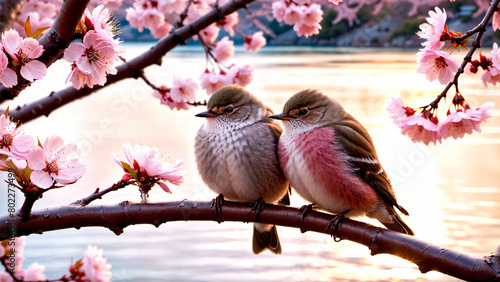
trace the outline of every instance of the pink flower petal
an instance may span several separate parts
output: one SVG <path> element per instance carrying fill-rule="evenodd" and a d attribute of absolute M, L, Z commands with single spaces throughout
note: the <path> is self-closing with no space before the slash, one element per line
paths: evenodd
<path fill-rule="evenodd" d="M 86 49 L 82 44 L 78 43 L 71 43 L 64 53 L 64 59 L 67 61 L 72 62 L 76 61 L 79 57 L 83 56 L 85 49 Z"/>
<path fill-rule="evenodd" d="M 171 191 L 165 183 L 160 181 L 159 183 L 158 181 L 158 185 L 166 192 L 171 194 L 172 193 Z"/>
<path fill-rule="evenodd" d="M 41 170 L 45 168 L 46 166 L 45 159 L 45 155 L 43 149 L 37 146 L 33 150 L 32 149 L 28 155 L 28 165 L 30 169 L 35 170 Z"/>
<path fill-rule="evenodd" d="M 36 170 L 32 172 L 30 178 L 32 183 L 37 186 L 41 188 L 48 188 L 52 186 L 53 182 L 53 180 L 51 176 L 47 173 L 43 171 L 39 170 Z"/>
<path fill-rule="evenodd" d="M 44 77 L 47 71 L 46 66 L 46 65 L 39 61 L 34 60 L 25 64 L 25 66 L 21 67 L 21 71 L 20 72 L 23 77 L 28 80 L 32 82 L 36 79 L 40 79 Z"/>
<path fill-rule="evenodd" d="M 15 72 L 11 69 L 10 68 L 5 68 L 0 76 L 0 81 L 5 87 L 9 88 L 14 86 L 17 85 L 18 81 L 17 80 L 17 76 Z"/>

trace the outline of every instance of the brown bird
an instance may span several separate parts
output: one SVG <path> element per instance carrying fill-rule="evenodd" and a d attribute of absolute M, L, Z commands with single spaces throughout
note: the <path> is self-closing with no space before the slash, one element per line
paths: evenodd
<path fill-rule="evenodd" d="M 258 99 L 239 85 L 230 85 L 221 88 L 212 95 L 208 102 L 208 110 L 195 116 L 206 118 L 206 124 L 201 127 L 196 135 L 195 150 L 196 161 L 201 177 L 211 190 L 222 195 L 226 199 L 235 201 L 254 202 L 261 200 L 267 203 L 276 203 L 288 193 L 288 183 L 280 167 L 277 154 L 277 143 L 282 130 L 278 124 L 268 117 L 272 112 Z M 281 254 L 282 250 L 275 225 L 255 223 L 253 235 L 253 251 L 255 255 L 267 249 L 276 254 Z"/>

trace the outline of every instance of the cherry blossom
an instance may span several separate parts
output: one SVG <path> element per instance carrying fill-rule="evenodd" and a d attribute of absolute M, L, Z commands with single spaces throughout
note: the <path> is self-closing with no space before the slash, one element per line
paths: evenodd
<path fill-rule="evenodd" d="M 123 149 L 128 163 L 124 163 L 118 159 L 115 153 L 111 154 L 112 159 L 123 168 L 126 174 L 125 178 L 129 175 L 136 179 L 138 186 L 150 185 L 149 190 L 154 184 L 158 184 L 165 192 L 172 193 L 165 182 L 169 182 L 175 185 L 183 184 L 184 178 L 184 174 L 180 169 L 183 163 L 181 160 L 177 160 L 175 164 L 170 163 L 163 155 L 161 155 L 158 148 L 137 144 L 133 148 L 128 142 L 123 144 Z"/>
<path fill-rule="evenodd" d="M 237 24 L 239 21 L 239 15 L 237 12 L 233 12 L 225 17 L 224 19 L 217 22 L 218 27 L 219 26 L 222 26 L 224 29 L 231 37 L 234 36 L 234 28 Z"/>
<path fill-rule="evenodd" d="M 91 281 L 100 282 L 111 281 L 112 274 L 110 270 L 111 266 L 103 255 L 103 250 L 99 249 L 95 246 L 89 245 L 85 251 L 84 256 L 80 262 L 80 266 L 77 270 L 82 282 L 83 281 Z"/>
<path fill-rule="evenodd" d="M 420 27 L 421 31 L 417 32 L 417 35 L 421 38 L 426 39 L 426 41 L 422 43 L 426 50 L 432 50 L 439 51 L 445 42 L 441 41 L 443 33 L 445 30 L 445 24 L 447 15 L 445 10 L 441 11 L 437 6 L 434 11 L 429 11 L 429 16 L 431 16 L 427 18 L 427 23 L 421 24 Z"/>
<path fill-rule="evenodd" d="M 279 22 L 284 22 L 285 15 L 287 11 L 287 6 L 285 2 L 281 0 L 279 1 L 274 1 L 272 5 L 272 9 L 273 17 Z"/>
<path fill-rule="evenodd" d="M 66 83 L 70 80 L 72 84 L 75 89 L 79 89 L 86 85 L 91 88 L 95 85 L 97 84 L 93 79 L 91 75 L 89 74 L 84 73 L 77 68 L 76 62 L 73 62 L 71 66 L 71 70 L 66 81 Z"/>
<path fill-rule="evenodd" d="M 116 74 L 117 70 L 113 65 L 116 59 L 116 53 L 115 46 L 101 35 L 94 31 L 89 31 L 85 36 L 83 40 L 83 44 L 77 43 L 71 43 L 64 53 L 64 59 L 70 62 L 76 62 L 76 65 L 81 72 L 85 74 L 90 74 L 92 78 L 97 84 L 102 85 L 106 82 L 106 74 Z"/>
<path fill-rule="evenodd" d="M 44 275 L 45 267 L 36 262 L 32 264 L 31 264 L 27 270 L 25 272 L 23 279 L 27 281 L 44 281 L 46 280 L 46 276 Z"/>
<path fill-rule="evenodd" d="M 293 3 L 291 3 L 286 9 L 284 15 L 283 20 L 285 23 L 289 25 L 293 25 L 301 22 L 301 16 L 302 12 L 299 6 Z"/>
<path fill-rule="evenodd" d="M 159 88 L 161 89 L 156 89 L 153 91 L 152 96 L 159 99 L 161 104 L 168 106 L 172 111 L 173 109 L 180 110 L 185 110 L 189 109 L 189 105 L 185 102 L 175 102 L 172 98 L 170 91 L 172 90 L 164 85 L 163 85 Z"/>
<path fill-rule="evenodd" d="M 441 135 L 444 139 L 451 137 L 455 139 L 459 138 L 463 138 L 465 134 L 472 134 L 474 129 L 475 131 L 480 132 L 479 124 L 481 123 L 481 119 L 469 115 L 465 112 L 461 111 L 457 111 L 457 112 L 449 114 L 444 122 L 441 122 L 439 126 L 439 131 Z"/>
<path fill-rule="evenodd" d="M 0 271 L 0 281 L 3 282 L 14 282 L 14 279 L 12 277 L 9 273 L 4 271 Z"/>
<path fill-rule="evenodd" d="M 22 127 L 17 127 L 17 125 L 9 119 L 7 115 L 3 114 L 4 115 L 0 115 L 0 132 L 1 136 L 0 145 L 0 153 L 14 158 L 25 160 L 27 157 L 28 151 L 32 148 L 35 143 L 35 138 L 29 135 L 25 135 Z"/>
<path fill-rule="evenodd" d="M 238 84 L 242 86 L 247 86 L 253 79 L 253 68 L 249 65 L 239 66 L 232 64 L 229 69 L 227 76 L 232 78 L 232 82 L 236 84 Z"/>
<path fill-rule="evenodd" d="M 330 2 L 336 5 L 340 5 L 338 4 L 340 3 L 344 0 L 328 0 L 328 2 Z"/>
<path fill-rule="evenodd" d="M 493 31 L 495 31 L 499 29 L 500 29 L 500 10 L 496 10 L 498 11 L 494 12 L 492 22 Z"/>
<path fill-rule="evenodd" d="M 176 102 L 181 103 L 194 102 L 196 98 L 196 92 L 199 88 L 198 84 L 191 78 L 184 79 L 174 74 L 173 79 L 172 87 L 170 90 L 170 94 L 173 101 Z"/>
<path fill-rule="evenodd" d="M 212 94 L 220 88 L 233 82 L 233 77 L 229 76 L 226 72 L 222 71 L 219 73 L 215 73 L 214 71 L 210 71 L 206 70 L 200 77 L 200 85 L 202 89 L 205 89 L 207 94 L 210 95 Z"/>
<path fill-rule="evenodd" d="M 214 23 L 204 29 L 199 32 L 199 34 L 206 43 L 213 44 L 216 40 L 219 34 L 220 30 L 220 28 Z"/>
<path fill-rule="evenodd" d="M 0 43 L 0 81 L 4 86 L 9 88 L 17 84 L 17 76 L 15 72 L 12 69 L 8 68 L 8 66 L 9 62 L 7 57 L 3 51 L 3 47 Z"/>
<path fill-rule="evenodd" d="M 383 109 L 387 111 L 389 113 L 395 124 L 399 124 L 401 121 L 403 119 L 410 115 L 411 115 L 415 112 L 412 108 L 404 106 L 403 100 L 400 95 L 396 95 L 398 96 L 392 96 L 387 100 L 383 106 Z"/>
<path fill-rule="evenodd" d="M 13 67 L 20 69 L 20 72 L 23 78 L 32 82 L 36 79 L 40 79 L 44 77 L 47 70 L 45 64 L 37 60 L 43 53 L 43 46 L 39 44 L 37 40 L 30 38 L 21 39 L 17 31 L 11 29 L 5 32 L 2 37 L 2 43 L 5 50 L 11 58 Z"/>
<path fill-rule="evenodd" d="M 319 30 L 321 29 L 321 25 L 318 23 L 313 25 L 309 25 L 304 23 L 299 23 L 294 25 L 293 30 L 296 31 L 297 35 L 300 36 L 304 35 L 306 38 L 313 35 L 319 34 Z"/>
<path fill-rule="evenodd" d="M 231 39 L 230 41 L 228 36 L 225 36 L 215 44 L 214 53 L 215 58 L 219 61 L 221 62 L 225 62 L 227 61 L 234 56 L 235 49 L 234 44 L 234 43 Z"/>
<path fill-rule="evenodd" d="M 401 129 L 401 134 L 406 135 L 414 142 L 422 142 L 427 145 L 430 143 L 436 144 L 439 140 L 440 144 L 442 138 L 438 130 L 438 126 L 434 122 L 429 119 L 425 118 L 421 116 L 416 116 L 412 115 L 402 120 L 399 126 Z"/>
<path fill-rule="evenodd" d="M 113 38 L 116 34 L 116 25 L 111 19 L 111 15 L 108 10 L 103 5 L 99 5 L 91 12 L 87 9 L 83 16 L 85 24 L 92 30 L 99 32 L 101 32 L 106 35 L 110 38 Z"/>
<path fill-rule="evenodd" d="M 301 22 L 306 25 L 313 26 L 319 24 L 322 20 L 323 11 L 321 10 L 321 6 L 317 4 L 313 4 L 308 6 L 303 6 L 303 10 L 301 14 Z"/>
<path fill-rule="evenodd" d="M 455 73 L 458 71 L 459 66 L 458 62 L 447 53 L 442 51 L 427 50 L 423 50 L 417 53 L 417 61 L 419 64 L 417 71 L 419 73 L 426 74 L 426 78 L 431 81 L 438 79 L 441 84 L 446 84 L 452 81 Z"/>
<path fill-rule="evenodd" d="M 258 31 L 253 34 L 253 35 L 245 37 L 245 41 L 244 45 L 245 49 L 247 52 L 251 50 L 251 51 L 256 52 L 262 47 L 266 45 L 266 40 L 264 36 L 262 31 Z"/>
<path fill-rule="evenodd" d="M 58 136 L 51 136 L 46 139 L 42 148 L 41 146 L 37 146 L 30 151 L 27 159 L 29 168 L 33 170 L 31 174 L 31 180 L 33 184 L 41 188 L 48 188 L 54 185 L 54 182 L 65 185 L 73 183 L 80 179 L 86 170 L 85 166 L 78 162 L 80 151 L 75 144 L 64 145 L 62 138 Z"/>
<path fill-rule="evenodd" d="M 488 111 L 494 106 L 494 103 L 492 102 L 487 102 L 480 107 L 475 109 L 472 109 L 470 108 L 466 110 L 466 113 L 469 115 L 479 119 L 483 122 L 492 117 L 492 113 Z"/>

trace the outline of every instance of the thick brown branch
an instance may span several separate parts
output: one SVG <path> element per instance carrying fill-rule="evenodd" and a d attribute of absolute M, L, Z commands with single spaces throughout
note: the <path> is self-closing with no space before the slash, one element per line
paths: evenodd
<path fill-rule="evenodd" d="M 119 236 L 128 225 L 142 224 L 152 224 L 159 227 L 162 223 L 173 221 L 226 221 L 255 222 L 255 215 L 247 203 L 224 202 L 223 215 L 217 215 L 210 202 L 203 202 L 181 201 L 177 202 L 153 203 L 143 204 L 124 202 L 117 205 L 91 206 L 70 205 L 53 208 L 41 211 L 34 211 L 30 220 L 25 223 L 19 220 L 8 223 L 10 219 L 6 216 L 0 218 L 0 240 L 9 238 L 13 227 L 18 236 L 70 228 L 78 228 L 92 226 L 101 226 L 109 229 Z M 476 258 L 450 250 L 435 246 L 407 235 L 376 227 L 360 222 L 346 219 L 341 224 L 336 235 L 342 239 L 347 239 L 364 245 L 370 248 L 372 255 L 383 253 L 399 256 L 416 264 L 423 273 L 434 270 L 462 279 L 470 281 L 492 281 L 500 278 L 500 265 L 492 260 L 487 261 L 483 258 Z M 275 205 L 266 205 L 265 209 L 259 214 L 260 222 L 298 228 L 302 230 L 330 234 L 330 230 L 324 230 L 334 216 L 328 214 L 312 211 L 302 220 L 302 216 L 297 208 L 279 206 Z"/>
<path fill-rule="evenodd" d="M 48 116 L 52 111 L 62 106 L 75 100 L 86 96 L 102 88 L 127 78 L 137 78 L 140 71 L 149 66 L 160 63 L 163 56 L 168 52 L 211 24 L 219 20 L 219 12 L 214 9 L 213 10 L 194 22 L 184 27 L 178 29 L 162 39 L 154 46 L 146 52 L 127 62 L 117 67 L 117 74 L 108 76 L 107 81 L 104 86 L 97 85 L 92 88 L 84 87 L 78 90 L 71 87 L 52 93 L 48 96 L 25 106 L 11 111 L 10 113 L 14 120 L 19 121 L 24 123 L 40 116 L 44 115 Z M 229 14 L 256 0 L 235 0 L 219 8 L 220 12 L 225 15 Z"/>
<path fill-rule="evenodd" d="M 59 14 L 52 26 L 38 42 L 44 47 L 44 53 L 40 59 L 47 67 L 49 66 L 59 58 L 68 45 L 72 36 L 74 35 L 77 26 L 90 0 L 66 0 L 63 3 Z M 30 82 L 18 75 L 18 84 L 12 88 L 7 88 L 3 86 L 0 86 L 0 102 L 16 97 L 18 94 L 31 84 Z"/>

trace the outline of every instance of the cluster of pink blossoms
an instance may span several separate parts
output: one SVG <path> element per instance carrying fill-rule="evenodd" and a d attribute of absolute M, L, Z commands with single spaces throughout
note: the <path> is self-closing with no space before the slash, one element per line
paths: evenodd
<path fill-rule="evenodd" d="M 0 47 L 0 82 L 6 87 L 14 87 L 18 82 L 16 73 L 20 73 L 23 78 L 32 82 L 36 79 L 40 79 L 44 77 L 47 70 L 45 64 L 37 60 L 42 55 L 44 50 L 42 45 L 39 44 L 38 41 L 32 38 L 21 38 L 17 31 L 13 30 L 10 30 L 3 33 L 2 35 Z"/>
<path fill-rule="evenodd" d="M 25 25 L 29 18 L 30 25 L 32 30 L 43 29 L 52 26 L 53 23 L 60 10 L 63 0 L 25 0 L 22 6 L 19 14 L 16 21 L 14 23 L 13 28 L 23 37 L 29 37 L 26 33 Z"/>
<path fill-rule="evenodd" d="M 75 42 L 71 43 L 64 53 L 64 59 L 72 63 L 70 72 L 68 79 L 77 90 L 85 85 L 92 87 L 97 84 L 102 86 L 107 81 L 106 76 L 109 74 L 116 74 L 117 70 L 114 66 L 123 50 L 119 45 L 119 41 L 114 38 L 116 31 L 116 25 L 111 19 L 111 13 L 101 5 L 93 9 L 92 13 L 86 10 L 83 16 L 77 32 L 79 32 L 82 36 L 81 42 Z"/>
<path fill-rule="evenodd" d="M 22 126 L 18 126 L 9 119 L 7 115 L 0 115 L 0 170 L 5 171 L 13 168 L 20 189 L 27 194 L 36 187 L 43 188 L 55 187 L 57 185 L 65 185 L 73 183 L 80 179 L 86 170 L 85 166 L 78 162 L 80 151 L 74 144 L 65 145 L 60 136 L 54 136 L 47 138 L 43 144 L 37 143 L 34 137 L 25 134 Z"/>
<path fill-rule="evenodd" d="M 0 241 L 0 260 L 4 260 L 3 261 L 7 267 L 8 272 L 6 271 L 0 271 L 0 281 L 5 282 L 14 282 L 14 280 L 9 272 L 12 272 L 17 279 L 21 279 L 25 281 L 45 281 L 46 279 L 44 273 L 45 267 L 40 265 L 36 262 L 32 264 L 25 271 L 23 268 L 22 263 L 24 260 L 24 254 L 23 250 L 25 243 L 25 237 L 17 237 L 16 239 Z"/>
<path fill-rule="evenodd" d="M 429 11 L 430 17 L 426 18 L 428 23 L 421 24 L 420 27 L 421 31 L 416 34 L 427 41 L 422 43 L 424 49 L 417 53 L 417 61 L 419 64 L 417 72 L 425 74 L 427 79 L 431 81 L 438 79 L 441 84 L 444 85 L 452 81 L 456 72 L 458 71 L 459 65 L 457 61 L 447 53 L 441 50 L 445 44 L 446 40 L 450 40 L 451 36 L 445 23 L 447 18 L 446 10 L 441 11 L 437 6 L 434 11 Z"/>
<path fill-rule="evenodd" d="M 415 115 L 416 110 L 410 107 L 405 107 L 401 97 L 392 97 L 386 101 L 384 108 L 391 116 L 393 120 L 401 129 L 401 133 L 408 136 L 414 142 L 421 142 L 427 145 L 431 143 L 441 142 L 441 140 L 451 137 L 455 139 L 459 138 L 463 138 L 465 134 L 472 134 L 474 131 L 481 132 L 480 125 L 485 121 L 492 116 L 489 110 L 493 107 L 493 103 L 489 102 L 476 109 L 472 109 L 465 101 L 461 95 L 457 94 L 453 100 L 455 112 L 451 114 L 448 110 L 448 115 L 444 122 L 439 122 L 438 118 L 433 115 L 432 110 L 424 110 L 421 115 Z"/>
<path fill-rule="evenodd" d="M 120 160 L 113 151 L 111 157 L 125 172 L 121 180 L 127 181 L 132 179 L 136 180 L 133 184 L 138 186 L 140 190 L 143 202 L 147 202 L 148 192 L 157 183 L 166 193 L 171 193 L 171 191 L 165 182 L 169 182 L 175 185 L 183 184 L 184 178 L 184 172 L 180 170 L 183 163 L 183 160 L 178 160 L 173 164 L 167 160 L 164 156 L 160 154 L 159 149 L 155 147 L 152 148 L 148 146 L 137 144 L 133 147 L 128 142 L 123 144 L 123 150 L 127 160 L 127 162 L 120 161 Z"/>
<path fill-rule="evenodd" d="M 234 43 L 227 35 L 217 41 L 222 27 L 230 36 L 234 36 L 239 19 L 238 13 L 235 12 L 199 31 L 192 39 L 199 39 L 209 55 L 206 57 L 213 60 L 212 68 L 206 68 L 199 78 L 199 86 L 193 79 L 183 79 L 177 76 L 173 76 L 173 82 L 171 87 L 163 85 L 153 91 L 153 97 L 159 98 L 161 103 L 166 105 L 172 109 L 189 109 L 189 104 L 195 101 L 197 90 L 201 87 L 209 96 L 222 86 L 234 83 L 245 86 L 250 83 L 253 77 L 253 70 L 249 65 L 239 66 L 234 64 L 226 65 L 234 55 L 235 51 Z M 136 0 L 131 7 L 127 9 L 127 19 L 131 25 L 141 31 L 148 28 L 156 39 L 166 35 L 172 30 L 173 26 L 178 24 L 187 25 L 197 20 L 213 9 L 214 1 L 195 1 L 175 0 Z M 245 39 L 244 50 L 257 52 L 260 48 L 266 45 L 266 40 L 262 31 L 246 36 L 239 32 Z M 220 6 L 229 1 L 217 1 Z M 181 19 L 181 13 L 185 13 Z"/>
<path fill-rule="evenodd" d="M 69 270 L 73 281 L 82 282 L 90 281 L 103 282 L 111 281 L 112 274 L 110 270 L 111 266 L 103 255 L 103 250 L 99 249 L 95 246 L 89 245 L 84 253 L 84 257 L 75 263 L 71 263 Z"/>
<path fill-rule="evenodd" d="M 280 0 L 275 2 L 272 4 L 273 16 L 279 22 L 283 22 L 289 25 L 293 25 L 294 30 L 299 37 L 303 35 L 306 37 L 318 34 L 321 27 L 320 23 L 322 19 L 323 12 L 319 4 L 315 4 L 310 0 Z M 329 1 L 337 5 L 341 1 Z"/>
<path fill-rule="evenodd" d="M 22 264 L 24 260 L 24 253 L 25 237 L 17 237 L 16 239 L 0 241 L 0 259 L 4 262 L 7 267 L 7 271 L 0 271 L 0 281 L 5 282 L 15 282 L 10 273 L 12 269 L 15 278 L 24 281 L 46 281 L 47 279 L 44 273 L 45 267 L 35 262 L 30 265 L 28 269 L 24 270 Z M 75 263 L 71 263 L 69 269 L 71 277 L 63 276 L 59 281 L 93 281 L 104 282 L 111 281 L 112 274 L 110 270 L 111 266 L 102 255 L 102 249 L 89 245 L 85 251 L 83 258 L 79 260 Z"/>

